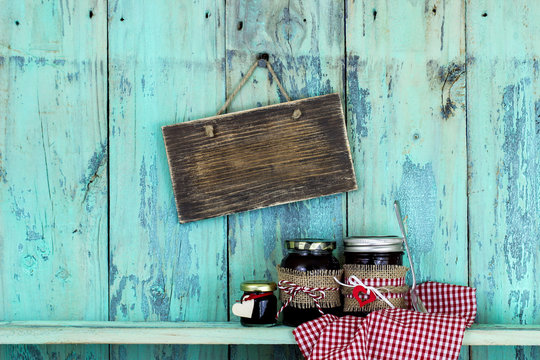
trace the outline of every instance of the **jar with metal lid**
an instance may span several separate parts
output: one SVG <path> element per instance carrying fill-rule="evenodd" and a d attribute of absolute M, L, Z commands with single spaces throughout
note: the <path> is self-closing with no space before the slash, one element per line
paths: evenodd
<path fill-rule="evenodd" d="M 345 250 L 345 283 L 350 275 L 354 275 L 366 282 L 366 285 L 371 286 L 369 282 L 372 277 L 376 277 L 378 281 L 386 281 L 385 276 L 390 276 L 392 281 L 399 281 L 395 284 L 400 286 L 382 286 L 388 290 L 389 289 L 396 293 L 390 301 L 395 301 L 394 306 L 399 307 L 404 307 L 404 302 L 402 301 L 403 293 L 408 290 L 405 284 L 405 275 L 408 269 L 402 266 L 404 250 L 402 237 L 394 236 L 358 236 L 344 239 Z M 342 292 L 344 296 L 344 314 L 364 317 L 374 310 L 388 307 L 384 302 L 379 299 L 370 304 L 364 305 L 359 305 L 356 299 L 351 295 L 353 291 L 349 288 L 343 288 Z"/>
<path fill-rule="evenodd" d="M 403 238 L 395 236 L 359 236 L 357 237 L 349 237 L 344 240 L 345 248 L 345 264 L 374 265 L 403 265 Z"/>
<path fill-rule="evenodd" d="M 339 261 L 332 253 L 336 246 L 336 241 L 317 239 L 296 239 L 286 241 L 286 245 L 288 253 L 283 259 L 281 263 L 281 271 L 288 271 L 288 275 L 301 273 L 312 274 L 317 273 L 318 275 L 313 277 L 314 284 L 308 287 L 322 287 L 317 283 L 321 278 L 323 282 L 332 286 L 336 286 L 333 278 L 341 268 Z M 282 309 L 283 317 L 283 324 L 291 326 L 297 326 L 305 322 L 312 320 L 321 316 L 321 314 L 317 307 L 301 307 L 293 301 Z M 337 296 L 337 300 L 332 305 L 327 306 L 321 301 L 321 308 L 324 313 L 328 314 L 341 315 L 341 303 L 339 290 L 334 294 L 330 294 L 331 291 L 326 291 L 326 301 Z M 309 301 L 312 301 L 307 296 L 303 296 Z"/>
<path fill-rule="evenodd" d="M 274 291 L 278 288 L 275 282 L 263 280 L 254 280 L 252 281 L 246 281 L 241 283 L 240 288 L 244 293 L 240 302 L 240 304 L 233 305 L 233 314 L 241 316 L 240 321 L 242 325 L 250 327 L 259 327 L 272 326 L 276 324 L 277 298 L 274 294 Z M 239 315 L 239 314 L 235 312 L 235 305 L 239 308 L 246 308 L 241 310 L 243 313 Z"/>

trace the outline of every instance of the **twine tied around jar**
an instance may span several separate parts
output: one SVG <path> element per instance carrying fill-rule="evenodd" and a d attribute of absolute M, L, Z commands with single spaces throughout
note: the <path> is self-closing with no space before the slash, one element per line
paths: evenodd
<path fill-rule="evenodd" d="M 302 293 L 306 294 L 312 298 L 319 312 L 323 315 L 325 315 L 318 301 L 326 297 L 325 291 L 339 291 L 339 288 L 331 287 L 325 287 L 315 288 L 300 286 L 289 281 L 284 280 L 280 280 L 278 284 L 278 288 L 290 296 L 279 310 L 276 315 L 276 320 L 285 307 L 287 307 L 297 294 Z"/>
<path fill-rule="evenodd" d="M 390 306 L 391 309 L 396 307 L 378 290 L 384 290 L 388 293 L 390 293 L 390 290 L 384 287 L 379 287 L 377 288 L 372 286 L 368 286 L 363 283 L 359 278 L 353 275 L 346 280 L 346 284 L 341 282 L 335 277 L 334 278 L 335 281 L 342 286 L 347 287 L 354 288 L 359 286 L 367 291 L 366 293 L 368 296 L 372 292 L 383 301 Z"/>

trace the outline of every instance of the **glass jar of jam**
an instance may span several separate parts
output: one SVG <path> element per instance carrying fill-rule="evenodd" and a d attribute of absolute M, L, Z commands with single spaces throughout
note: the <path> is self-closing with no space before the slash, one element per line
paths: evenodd
<path fill-rule="evenodd" d="M 242 302 L 253 300 L 254 302 L 253 312 L 251 317 L 241 317 L 240 321 L 242 325 L 252 327 L 266 327 L 275 325 L 276 321 L 277 305 L 277 299 L 273 292 L 277 289 L 277 283 L 263 280 L 257 280 L 253 281 L 246 281 L 240 284 L 240 288 L 244 293 L 242 297 Z"/>
<path fill-rule="evenodd" d="M 344 240 L 345 248 L 345 264 L 376 265 L 403 265 L 403 238 L 395 236 L 360 236 L 358 237 L 349 237 Z"/>
<path fill-rule="evenodd" d="M 285 269 L 296 270 L 302 272 L 306 272 L 316 270 L 340 270 L 341 266 L 337 258 L 333 256 L 332 252 L 336 247 L 336 241 L 317 239 L 297 239 L 286 241 L 286 246 L 288 253 L 283 259 L 280 266 Z M 321 314 L 316 307 L 304 309 L 295 307 L 291 304 L 282 310 L 283 317 L 283 324 L 290 326 L 297 326 L 305 322 L 318 318 Z M 341 306 L 328 308 L 322 307 L 323 313 L 341 316 Z"/>
<path fill-rule="evenodd" d="M 359 236 L 357 237 L 351 237 L 344 239 L 345 250 L 345 264 L 368 265 L 403 265 L 403 238 L 395 236 Z M 370 313 L 367 311 L 358 311 L 356 312 L 346 312 L 346 315 L 351 315 L 364 317 Z"/>

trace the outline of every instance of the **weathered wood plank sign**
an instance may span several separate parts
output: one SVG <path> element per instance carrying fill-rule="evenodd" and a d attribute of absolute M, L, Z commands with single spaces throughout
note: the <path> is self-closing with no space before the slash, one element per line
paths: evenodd
<path fill-rule="evenodd" d="M 182 223 L 265 207 L 354 190 L 357 186 L 345 127 L 345 123 L 339 94 L 319 96 L 162 127 L 179 219 Z"/>

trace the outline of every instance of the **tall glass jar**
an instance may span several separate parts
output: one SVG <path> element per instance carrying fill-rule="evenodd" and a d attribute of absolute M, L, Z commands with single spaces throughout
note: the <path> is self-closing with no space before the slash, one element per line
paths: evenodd
<path fill-rule="evenodd" d="M 403 238 L 395 236 L 358 236 L 344 239 L 345 250 L 345 264 L 364 265 L 402 265 L 404 252 L 403 249 Z M 356 311 L 354 312 L 346 312 L 346 315 L 366 316 L 370 311 Z"/>
<path fill-rule="evenodd" d="M 341 266 L 337 258 L 333 256 L 332 252 L 336 247 L 336 241 L 317 239 L 297 239 L 285 241 L 288 253 L 283 259 L 280 266 L 285 269 L 296 270 L 302 272 L 306 272 L 316 270 L 340 270 Z M 297 326 L 303 323 L 317 318 L 322 316 L 316 307 L 304 309 L 291 306 L 287 306 L 282 311 L 284 324 L 290 326 Z M 341 306 L 329 308 L 322 308 L 325 313 L 341 316 Z"/>

